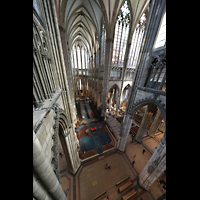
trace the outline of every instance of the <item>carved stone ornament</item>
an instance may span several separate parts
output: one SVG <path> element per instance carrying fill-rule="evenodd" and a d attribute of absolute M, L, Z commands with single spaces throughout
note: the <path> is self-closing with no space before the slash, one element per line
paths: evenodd
<path fill-rule="evenodd" d="M 149 174 L 154 173 L 152 172 L 156 169 L 154 165 L 152 163 L 148 168 L 147 170 Z"/>
<path fill-rule="evenodd" d="M 80 149 L 80 147 L 78 143 L 77 144 L 77 151 L 81 150 Z"/>

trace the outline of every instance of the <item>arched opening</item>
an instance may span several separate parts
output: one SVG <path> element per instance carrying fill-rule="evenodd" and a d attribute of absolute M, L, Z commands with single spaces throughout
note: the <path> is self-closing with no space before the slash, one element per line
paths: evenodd
<path fill-rule="evenodd" d="M 126 148 L 125 152 L 137 173 L 140 175 L 143 170 L 153 155 L 157 148 L 160 144 L 163 137 L 165 137 L 165 116 L 163 115 L 163 111 L 160 106 L 153 101 L 144 101 L 144 103 L 138 104 L 133 112 L 133 119 L 128 138 L 127 136 Z M 156 188 L 160 188 L 156 191 L 160 191 L 158 196 L 160 196 L 166 192 L 166 168 L 163 168 L 163 171 L 160 171 L 158 176 L 152 184 L 148 190 L 152 191 Z"/>
<path fill-rule="evenodd" d="M 130 91 L 131 87 L 129 83 L 127 86 L 126 85 L 122 92 L 121 102 L 120 106 L 119 113 L 121 113 L 121 115 L 124 115 L 128 101 L 130 95 Z"/>
<path fill-rule="evenodd" d="M 65 117 L 61 115 L 59 119 L 58 137 L 58 146 L 59 168 L 60 171 L 66 169 L 72 173 L 73 173 L 72 163 L 71 162 L 69 152 L 67 145 L 66 138 L 67 126 Z"/>
<path fill-rule="evenodd" d="M 118 96 L 119 88 L 116 84 L 114 85 L 110 88 L 108 95 L 107 104 L 107 111 L 109 115 L 115 115 L 116 109 L 117 98 Z"/>

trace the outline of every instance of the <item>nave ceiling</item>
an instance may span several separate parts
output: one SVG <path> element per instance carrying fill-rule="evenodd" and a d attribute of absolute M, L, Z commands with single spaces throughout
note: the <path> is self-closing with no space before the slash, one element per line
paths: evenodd
<path fill-rule="evenodd" d="M 125 0 L 55 0 L 57 15 L 59 26 L 63 27 L 66 31 L 66 37 L 68 44 L 69 49 L 71 50 L 74 43 L 81 42 L 85 45 L 91 57 L 92 54 L 92 48 L 96 52 L 99 47 L 101 34 L 102 20 L 106 21 L 105 22 L 106 32 L 106 39 L 113 39 L 114 35 L 114 30 L 117 16 L 121 7 Z M 150 0 L 131 0 L 127 1 L 129 6 L 131 18 L 131 36 L 142 14 L 146 8 Z M 129 38 L 130 42 L 132 37 Z"/>

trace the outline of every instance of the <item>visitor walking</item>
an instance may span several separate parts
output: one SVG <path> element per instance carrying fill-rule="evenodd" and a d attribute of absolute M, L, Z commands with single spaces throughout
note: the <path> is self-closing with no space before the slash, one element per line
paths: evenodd
<path fill-rule="evenodd" d="M 145 150 L 144 148 L 142 152 L 143 154 L 144 155 Z"/>
<path fill-rule="evenodd" d="M 106 162 L 105 167 L 105 169 L 108 169 L 108 164 Z"/>
<path fill-rule="evenodd" d="M 62 157 L 63 155 L 60 151 L 59 155 Z"/>
<path fill-rule="evenodd" d="M 110 169 L 110 164 L 109 166 L 106 162 L 105 167 L 105 169 Z"/>

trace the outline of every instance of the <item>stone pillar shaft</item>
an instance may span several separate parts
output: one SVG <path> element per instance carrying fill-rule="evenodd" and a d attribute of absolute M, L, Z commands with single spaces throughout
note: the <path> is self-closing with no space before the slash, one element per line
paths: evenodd
<path fill-rule="evenodd" d="M 67 200 L 67 198 L 56 176 L 51 167 L 51 165 L 48 161 L 43 150 L 41 145 L 33 130 L 33 170 L 37 175 L 37 176 L 41 181 L 41 182 L 46 190 L 49 194 L 53 200 Z"/>
<path fill-rule="evenodd" d="M 156 150 L 153 154 L 145 167 L 139 176 L 139 184 L 147 190 L 150 188 L 150 187 L 154 182 L 162 173 L 166 168 L 166 145 L 165 134 Z"/>
<path fill-rule="evenodd" d="M 124 119 L 122 123 L 121 124 L 120 137 L 117 144 L 117 148 L 121 151 L 124 152 L 126 147 L 126 143 L 128 135 L 129 134 L 133 119 L 132 120 L 130 115 L 126 115 L 128 116 L 124 116 Z"/>
<path fill-rule="evenodd" d="M 108 86 L 111 68 L 112 55 L 113 43 L 113 39 L 107 39 L 106 42 L 106 46 L 105 61 L 104 72 L 103 77 L 104 75 L 103 83 L 103 87 L 102 104 L 102 111 L 101 116 L 102 114 L 105 118 L 105 114 L 107 102 L 108 90 L 109 90 Z"/>
<path fill-rule="evenodd" d="M 151 112 L 145 112 L 145 113 L 142 120 L 141 124 L 136 135 L 136 141 L 140 143 L 142 142 L 142 138 L 143 138 L 145 132 L 146 132 L 148 124 L 150 120 L 153 115 L 153 113 Z"/>
<path fill-rule="evenodd" d="M 109 105 L 109 110 L 111 107 L 112 101 L 114 94 L 114 89 L 110 96 Z"/>
<path fill-rule="evenodd" d="M 40 185 L 33 174 L 33 196 L 38 200 L 52 200 L 52 199 L 49 195 L 43 188 L 41 185 L 41 183 Z"/>
<path fill-rule="evenodd" d="M 139 86 L 144 86 L 145 81 L 147 77 L 148 70 L 150 65 L 149 63 L 149 59 L 153 48 L 154 43 L 156 39 L 160 24 L 162 16 L 165 10 L 166 0 L 152 0 L 148 16 L 144 34 L 142 42 L 138 61 L 137 66 L 132 84 L 131 90 L 130 93 L 130 97 L 127 106 L 126 113 L 128 113 L 132 114 L 133 106 L 137 92 L 138 85 Z"/>
<path fill-rule="evenodd" d="M 154 137 L 155 134 L 157 129 L 158 129 L 158 127 L 160 123 L 163 118 L 162 114 L 159 110 L 158 108 L 156 115 L 152 124 L 149 130 L 149 135 L 152 137 Z"/>

